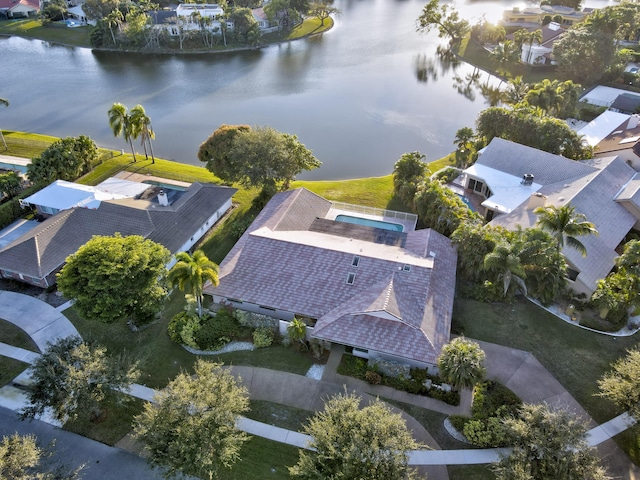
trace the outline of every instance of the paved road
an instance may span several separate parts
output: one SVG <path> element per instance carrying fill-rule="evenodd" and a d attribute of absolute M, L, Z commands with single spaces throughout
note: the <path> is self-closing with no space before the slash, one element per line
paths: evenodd
<path fill-rule="evenodd" d="M 86 465 L 82 472 L 83 478 L 93 480 L 123 480 L 123 478 L 140 480 L 155 479 L 163 478 L 159 471 L 152 471 L 145 460 L 138 456 L 117 448 L 111 447 L 78 435 L 60 429 L 47 423 L 36 420 L 30 422 L 20 421 L 16 413 L 0 406 L 0 435 L 5 436 L 18 432 L 20 434 L 35 434 L 41 446 L 45 446 L 55 439 L 55 452 L 54 460 L 72 469 L 82 465 Z"/>

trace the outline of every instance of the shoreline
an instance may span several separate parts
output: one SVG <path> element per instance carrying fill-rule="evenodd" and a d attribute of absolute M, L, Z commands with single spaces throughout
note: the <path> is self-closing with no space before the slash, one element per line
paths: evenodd
<path fill-rule="evenodd" d="M 327 32 L 334 28 L 335 22 L 333 18 L 329 18 L 331 23 L 322 30 L 317 32 L 313 31 L 299 37 L 288 39 L 279 40 L 254 46 L 243 46 L 226 48 L 218 50 L 205 49 L 189 50 L 167 50 L 163 49 L 159 50 L 135 50 L 84 46 L 65 43 L 59 41 L 49 40 L 40 37 L 20 35 L 19 33 L 10 33 L 0 32 L 0 37 L 16 37 L 28 40 L 38 40 L 53 45 L 91 50 L 92 53 L 99 52 L 134 54 L 161 55 L 197 55 L 220 54 L 258 50 L 274 45 L 282 44 L 313 37 Z"/>

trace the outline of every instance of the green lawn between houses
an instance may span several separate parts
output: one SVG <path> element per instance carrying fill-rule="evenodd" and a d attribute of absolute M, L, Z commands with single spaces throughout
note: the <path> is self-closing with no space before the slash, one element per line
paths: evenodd
<path fill-rule="evenodd" d="M 597 381 L 613 362 L 637 343 L 636 337 L 616 338 L 591 332 L 571 326 L 526 301 L 510 305 L 481 303 L 457 297 L 453 320 L 453 333 L 464 333 L 467 337 L 496 343 L 532 352 L 590 414 L 598 423 L 608 420 L 613 416 L 614 408 L 610 403 L 594 395 L 597 391 Z M 166 321 L 183 307 L 184 301 L 179 292 L 169 298 L 162 320 L 135 335 L 121 325 L 97 324 L 81 320 L 71 308 L 65 312 L 85 338 L 96 337 L 112 351 L 126 349 L 140 359 L 145 378 L 140 381 L 152 387 L 161 387 L 181 369 L 189 369 L 196 358 L 169 340 L 166 334 Z M 303 186 L 329 199 L 383 208 L 402 209 L 393 196 L 392 175 L 382 177 L 340 181 L 295 181 L 292 188 Z M 148 160 L 133 164 L 126 154 L 110 158 L 107 150 L 99 174 L 85 177 L 85 183 L 97 183 L 120 169 L 147 169 L 150 174 L 175 178 L 189 176 L 192 180 L 215 181 L 215 177 L 203 168 L 160 160 L 153 164 Z M 240 190 L 234 197 L 234 209 L 204 242 L 203 248 L 214 261 L 220 262 L 236 240 L 226 226 L 242 215 L 253 215 L 251 201 L 258 191 Z M 294 369 L 300 360 L 296 353 L 279 347 L 252 352 L 237 352 L 219 356 L 227 364 L 270 366 L 277 369 Z M 20 156 L 19 151 L 29 150 L 33 156 L 44 149 L 43 145 L 56 139 L 17 132 L 6 132 L 11 154 Z M 287 466 L 296 462 L 295 448 L 255 438 L 250 445 L 265 453 L 263 458 L 295 458 Z M 629 430 L 617 436 L 616 440 L 636 463 L 640 463 L 640 436 L 638 430 Z M 450 467 L 450 474 L 461 479 L 489 478 L 485 466 Z M 264 478 L 244 473 L 233 478 Z M 430 415 L 414 411 L 409 413 L 419 418 Z M 0 370 L 9 364 L 6 359 L 0 359 Z M 253 461 L 247 458 L 242 465 L 253 465 Z M 264 472 L 259 464 L 254 472 Z M 446 159 L 440 159 L 440 165 L 446 164 Z M 261 456 L 249 454 L 253 460 Z M 295 453 L 288 457 L 286 452 Z"/>

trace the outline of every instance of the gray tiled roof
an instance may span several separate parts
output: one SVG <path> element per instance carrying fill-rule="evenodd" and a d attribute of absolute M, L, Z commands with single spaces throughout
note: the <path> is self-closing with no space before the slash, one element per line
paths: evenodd
<path fill-rule="evenodd" d="M 615 200 L 619 202 L 630 202 L 637 207 L 636 208 L 640 209 L 640 173 L 636 173 L 632 179 L 625 185 L 620 192 L 616 195 Z"/>
<path fill-rule="evenodd" d="M 581 162 L 571 160 L 561 156 L 549 153 L 530 147 L 518 144 L 495 136 L 479 157 L 476 163 L 486 166 L 517 177 L 521 177 L 525 174 L 533 174 L 535 182 L 543 185 L 567 180 L 582 175 L 594 172 L 597 168 Z"/>
<path fill-rule="evenodd" d="M 98 209 L 75 208 L 63 211 L 51 217 L 32 230 L 0 250 L 0 268 L 5 269 L 35 277 L 42 278 L 61 267 L 69 255 L 75 252 L 94 235 L 112 235 L 118 232 L 124 235 L 140 235 L 162 244 L 173 253 L 185 243 L 209 217 L 225 203 L 235 193 L 236 189 L 208 184 L 194 183 L 182 197 L 169 207 L 160 207 L 149 202 L 130 199 L 113 201 L 103 201 Z"/>
<path fill-rule="evenodd" d="M 286 220 L 297 229 L 302 224 L 312 226 L 307 220 L 325 209 L 327 201 L 303 189 L 279 193 L 269 203 L 221 264 L 219 287 L 206 286 L 206 293 L 279 309 L 318 319 L 313 336 L 331 341 L 380 351 L 425 362 L 435 362 L 442 346 L 448 341 L 455 285 L 456 253 L 448 239 L 433 231 L 424 230 L 407 233 L 406 248 L 339 236 L 324 232 L 284 230 L 282 218 L 296 211 L 304 218 L 296 222 Z M 347 284 L 348 273 L 355 273 L 353 285 Z M 354 254 L 360 257 L 358 267 L 352 266 Z M 305 208 L 301 209 L 297 202 L 305 203 Z M 408 271 L 403 270 L 404 265 L 410 265 Z M 436 258 L 428 257 L 432 251 Z"/>
<path fill-rule="evenodd" d="M 593 222 L 599 232 L 598 236 L 590 235 L 577 238 L 586 246 L 588 256 L 582 257 L 575 249 L 565 248 L 563 252 L 569 263 L 580 272 L 579 280 L 591 289 L 595 289 L 597 280 L 606 276 L 612 268 L 617 255 L 615 249 L 632 227 L 637 219 L 622 205 L 614 200 L 617 194 L 634 175 L 634 170 L 618 157 L 605 157 L 587 162 L 597 166 L 594 172 L 563 181 L 544 186 L 538 191 L 547 197 L 546 204 L 558 206 L 569 204 L 575 207 L 576 211 L 585 215 L 589 221 Z M 497 216 L 492 220 L 491 225 L 499 225 L 512 229 L 519 225 L 525 228 L 535 226 L 538 217 L 530 210 L 526 210 L 526 202 L 511 213 Z"/>

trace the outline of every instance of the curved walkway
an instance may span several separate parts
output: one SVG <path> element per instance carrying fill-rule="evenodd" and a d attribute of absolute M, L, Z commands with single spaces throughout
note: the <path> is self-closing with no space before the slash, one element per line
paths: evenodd
<path fill-rule="evenodd" d="M 41 352 L 45 350 L 48 344 L 62 338 L 79 335 L 78 331 L 68 319 L 54 307 L 36 298 L 27 295 L 6 291 L 0 291 L 0 318 L 9 322 L 24 330 L 36 344 Z"/>
<path fill-rule="evenodd" d="M 515 392 L 527 403 L 544 403 L 565 408 L 588 420 L 593 427 L 588 434 L 589 444 L 597 447 L 614 478 L 634 479 L 639 471 L 610 438 L 630 427 L 635 421 L 625 413 L 599 426 L 591 419 L 577 402 L 531 353 L 479 341 L 486 354 L 488 377 L 499 381 Z M 427 398 L 376 386 L 338 375 L 334 373 L 344 349 L 337 347 L 332 350 L 322 381 L 293 374 L 254 367 L 231 367 L 232 373 L 240 378 L 254 399 L 260 399 L 311 410 L 321 410 L 325 399 L 346 389 L 355 390 L 367 402 L 377 396 L 385 396 L 426 408 Z M 42 351 L 48 343 L 54 339 L 79 334 L 70 321 L 54 308 L 37 299 L 12 292 L 0 291 L 0 311 L 3 318 L 28 332 Z M 469 449 L 465 450 L 424 450 L 411 452 L 410 463 L 415 466 L 440 465 L 438 474 L 431 473 L 431 478 L 447 478 L 445 464 L 475 464 L 494 463 L 506 449 Z M 302 434 L 243 418 L 238 424 L 247 432 L 306 449 L 309 438 Z M 434 438 L 414 419 L 400 411 L 419 442 L 434 448 L 439 448 Z M 0 344 L 0 354 L 30 363 L 38 355 L 16 347 Z M 156 391 L 138 384 L 132 386 L 130 394 L 151 402 Z M 15 404 L 23 405 L 24 393 L 9 385 L 1 389 L 12 396 Z M 450 408 L 460 411 L 464 406 Z"/>

